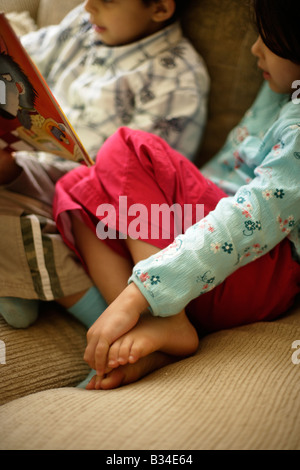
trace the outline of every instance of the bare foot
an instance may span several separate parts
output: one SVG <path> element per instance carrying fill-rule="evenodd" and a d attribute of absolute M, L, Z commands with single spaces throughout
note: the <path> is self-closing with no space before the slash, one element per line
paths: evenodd
<path fill-rule="evenodd" d="M 109 369 L 118 367 L 129 363 L 134 364 L 140 359 L 156 351 L 160 351 L 169 355 L 183 357 L 193 354 L 196 350 L 199 343 L 198 336 L 194 328 L 188 320 L 183 310 L 181 313 L 170 317 L 154 317 L 150 314 L 143 314 L 136 326 L 113 343 L 110 348 L 109 352 L 107 365 Z"/>
<path fill-rule="evenodd" d="M 142 358 L 134 364 L 128 364 L 114 369 L 103 377 L 94 376 L 86 387 L 87 390 L 107 390 L 112 389 L 135 382 L 153 371 L 172 363 L 179 359 L 160 352 L 155 352 Z"/>
<path fill-rule="evenodd" d="M 95 322 L 87 332 L 87 346 L 84 355 L 84 360 L 89 364 L 91 368 L 97 370 L 97 375 L 102 376 L 106 372 L 107 366 L 107 360 L 110 347 L 117 339 L 132 329 L 138 321 L 142 312 L 147 308 L 148 303 L 134 283 L 130 283 L 124 290 L 108 307 Z"/>

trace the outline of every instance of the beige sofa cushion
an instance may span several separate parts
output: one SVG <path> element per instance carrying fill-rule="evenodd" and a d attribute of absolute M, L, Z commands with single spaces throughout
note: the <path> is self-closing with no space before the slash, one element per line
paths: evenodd
<path fill-rule="evenodd" d="M 8 12 L 12 12 L 12 11 L 16 12 L 27 11 L 29 12 L 32 18 L 36 20 L 39 6 L 40 0 L 0 0 L 0 11 Z"/>
<path fill-rule="evenodd" d="M 211 89 L 207 127 L 200 151 L 198 161 L 199 166 L 213 156 L 223 144 L 228 133 L 238 122 L 252 103 L 262 82 L 261 75 L 256 66 L 257 60 L 252 56 L 250 49 L 256 37 L 256 33 L 253 27 L 248 3 L 240 0 L 190 0 L 188 9 L 183 18 L 184 31 L 204 58 L 207 64 L 211 80 Z"/>
<path fill-rule="evenodd" d="M 82 2 L 82 0 L 66 0 L 62 1 L 58 0 L 40 0 L 39 10 L 37 17 L 37 22 L 38 26 L 45 26 L 49 25 L 56 24 L 72 9 L 74 8 Z"/>
<path fill-rule="evenodd" d="M 28 329 L 16 330 L 6 324 L 0 315 L 0 339 L 5 346 L 5 351 L 2 350 L 0 365 L 0 405 L 20 397 L 39 391 L 55 387 L 60 387 L 76 385 L 85 378 L 89 371 L 89 366 L 82 360 L 86 343 L 85 337 L 86 329 L 66 313 L 53 308 L 50 303 L 48 308 L 40 314 L 38 321 Z"/>
<path fill-rule="evenodd" d="M 39 26 L 43 26 L 57 23 L 73 8 L 82 2 L 82 0 L 63 0 L 65 1 L 55 0 L 0 0 L 0 11 L 9 12 L 17 12 L 28 11 L 33 19 L 36 20 Z"/>
<path fill-rule="evenodd" d="M 42 392 L 10 402 L 0 408 L 0 449 L 66 449 L 116 449 L 120 450 L 143 449 L 187 450 L 196 449 L 278 449 L 300 449 L 299 390 L 300 365 L 292 362 L 292 343 L 300 337 L 300 310 L 274 323 L 261 323 L 223 331 L 210 335 L 201 340 L 199 351 L 195 356 L 157 371 L 137 383 L 109 391 L 88 391 L 80 389 L 64 388 Z"/>

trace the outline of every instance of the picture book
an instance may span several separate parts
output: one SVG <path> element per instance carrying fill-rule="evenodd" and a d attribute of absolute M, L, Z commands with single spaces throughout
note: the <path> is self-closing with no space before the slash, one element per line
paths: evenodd
<path fill-rule="evenodd" d="M 85 163 L 89 165 L 93 163 L 66 117 L 39 71 L 28 55 L 4 14 L 0 12 L 0 148 L 12 152 L 28 150 L 33 151 L 41 151 L 54 154 L 67 159 Z"/>

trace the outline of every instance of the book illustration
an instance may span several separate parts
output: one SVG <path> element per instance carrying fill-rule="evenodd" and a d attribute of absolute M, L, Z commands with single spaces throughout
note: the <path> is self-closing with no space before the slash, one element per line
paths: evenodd
<path fill-rule="evenodd" d="M 22 150 L 36 150 L 54 154 L 64 158 L 80 162 L 84 161 L 89 165 L 93 163 L 89 157 L 66 117 L 60 108 L 43 78 L 32 62 L 6 19 L 4 14 L 0 14 L 0 101 L 0 148 L 11 152 Z"/>

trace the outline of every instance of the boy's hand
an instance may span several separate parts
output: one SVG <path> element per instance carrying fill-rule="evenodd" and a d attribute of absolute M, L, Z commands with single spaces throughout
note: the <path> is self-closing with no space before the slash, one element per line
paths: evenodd
<path fill-rule="evenodd" d="M 116 340 L 134 327 L 140 318 L 140 314 L 150 305 L 148 303 L 137 287 L 132 282 L 100 316 L 88 331 L 87 336 L 87 345 L 84 356 L 84 360 L 89 364 L 91 368 L 95 369 L 98 376 L 102 376 L 108 371 L 107 366 L 107 359 L 110 346 Z"/>
<path fill-rule="evenodd" d="M 0 185 L 8 184 L 14 180 L 21 172 L 22 171 L 21 167 L 18 166 L 12 154 L 4 150 L 0 149 Z"/>

